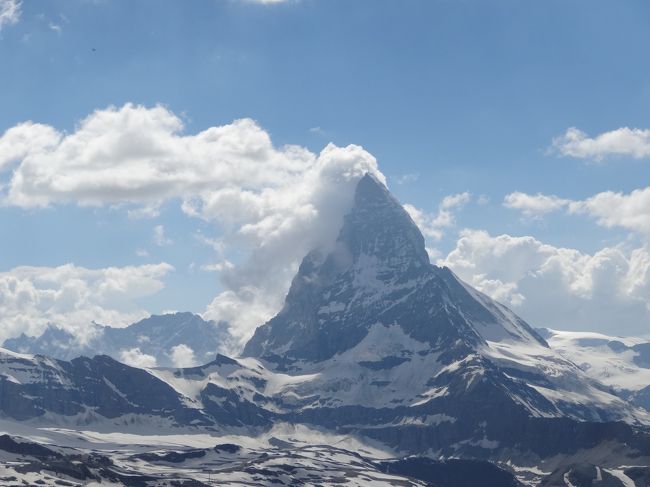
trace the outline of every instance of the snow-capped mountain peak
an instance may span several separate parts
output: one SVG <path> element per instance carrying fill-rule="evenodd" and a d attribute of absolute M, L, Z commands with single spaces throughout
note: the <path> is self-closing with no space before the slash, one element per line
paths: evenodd
<path fill-rule="evenodd" d="M 289 385 L 287 391 L 311 405 L 385 407 L 390 405 L 416 407 L 424 405 L 436 414 L 443 414 L 434 404 L 448 401 L 450 396 L 468 396 L 476 388 L 484 394 L 502 395 L 530 415 L 540 417 L 570 416 L 582 419 L 597 420 L 612 417 L 646 421 L 607 388 L 591 380 L 574 364 L 551 349 L 543 338 L 513 312 L 460 280 L 450 269 L 429 264 L 422 235 L 406 211 L 379 181 L 369 175 L 359 180 L 352 209 L 345 218 L 334 248 L 314 251 L 305 257 L 294 279 L 283 308 L 275 317 L 259 328 L 244 350 L 244 356 L 259 358 L 271 371 L 296 375 L 315 374 L 313 379 Z"/>
<path fill-rule="evenodd" d="M 461 342 L 470 348 L 486 341 L 515 340 L 546 347 L 544 340 L 511 311 L 463 283 L 448 268 L 440 268 L 430 264 L 422 234 L 408 214 L 382 183 L 369 174 L 360 180 L 356 189 L 353 208 L 347 215 L 334 247 L 327 252 L 317 249 L 305 257 L 293 282 L 282 310 L 276 317 L 258 329 L 252 340 L 247 344 L 244 354 L 288 363 L 295 360 L 316 361 L 327 359 L 356 345 L 375 323 L 401 326 L 410 336 L 433 346 Z"/>

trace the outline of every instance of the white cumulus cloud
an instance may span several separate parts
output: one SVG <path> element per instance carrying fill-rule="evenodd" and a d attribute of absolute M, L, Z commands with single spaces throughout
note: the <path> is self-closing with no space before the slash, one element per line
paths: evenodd
<path fill-rule="evenodd" d="M 504 206 L 521 211 L 523 215 L 529 218 L 537 218 L 554 211 L 565 211 L 572 214 L 584 214 L 594 218 L 599 225 L 608 228 L 619 227 L 646 237 L 650 236 L 650 187 L 645 187 L 628 193 L 609 191 L 598 193 L 583 200 L 572 200 L 541 194 L 531 195 L 519 192 L 511 193 L 504 198 Z"/>
<path fill-rule="evenodd" d="M 650 130 L 624 127 L 610 131 L 591 137 L 584 132 L 572 126 L 561 136 L 553 140 L 553 148 L 562 155 L 578 158 L 589 159 L 600 161 L 609 156 L 626 156 L 638 159 L 650 157 Z"/>
<path fill-rule="evenodd" d="M 650 237 L 650 186 L 627 193 L 608 191 L 599 193 L 583 201 L 577 202 L 570 206 L 570 211 L 586 213 L 595 218 L 598 224 L 608 228 L 619 227 Z"/>
<path fill-rule="evenodd" d="M 120 360 L 124 363 L 133 367 L 143 368 L 152 367 L 156 367 L 157 363 L 156 358 L 153 356 L 142 352 L 139 347 L 134 348 L 121 350 L 120 355 Z"/>
<path fill-rule="evenodd" d="M 494 298 L 510 306 L 534 326 L 544 326 L 561 329 L 577 329 L 610 332 L 615 327 L 618 334 L 647 334 L 650 315 L 650 249 L 646 246 L 629 250 L 622 247 L 606 247 L 591 255 L 574 249 L 556 247 L 543 243 L 530 236 L 518 237 L 507 235 L 492 236 L 481 230 L 464 230 L 454 250 L 438 264 L 448 266 L 464 280 Z"/>
<path fill-rule="evenodd" d="M 312 248 L 333 241 L 351 204 L 356 182 L 368 171 L 385 182 L 373 156 L 359 146 L 338 147 L 329 143 L 318 155 L 298 145 L 274 146 L 268 133 L 251 119 L 238 120 L 226 125 L 210 127 L 195 134 L 185 134 L 182 120 L 164 106 L 146 107 L 129 104 L 96 111 L 81 121 L 73 132 L 65 133 L 45 125 L 27 122 L 8 129 L 0 139 L 0 167 L 9 177 L 2 198 L 5 205 L 33 208 L 70 203 L 85 206 L 124 206 L 132 217 L 155 216 L 162 202 L 179 199 L 183 211 L 188 215 L 218 224 L 221 234 L 218 239 L 220 260 L 224 260 L 233 248 L 249 257 L 235 266 L 223 266 L 221 277 L 223 290 L 205 310 L 206 318 L 230 321 L 232 331 L 243 341 L 260 324 L 278 310 L 300 259 Z M 162 243 L 166 238 L 161 226 L 154 237 Z"/>
<path fill-rule="evenodd" d="M 180 368 L 192 367 L 198 365 L 193 349 L 185 344 L 180 344 L 175 346 L 170 349 L 170 356 L 175 367 Z"/>
<path fill-rule="evenodd" d="M 46 154 L 57 146 L 60 142 L 62 134 L 56 131 L 53 127 L 41 124 L 37 124 L 32 122 L 25 122 L 10 128 L 0 137 L 0 170 L 6 169 L 9 164 L 13 162 L 17 162 L 29 155 L 33 155 L 41 153 Z"/>

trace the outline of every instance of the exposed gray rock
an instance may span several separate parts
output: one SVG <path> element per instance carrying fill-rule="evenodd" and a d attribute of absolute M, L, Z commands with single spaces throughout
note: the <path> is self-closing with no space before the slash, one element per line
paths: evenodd
<path fill-rule="evenodd" d="M 356 345 L 366 336 L 371 326 L 377 323 L 398 324 L 411 336 L 432 346 L 449 350 L 449 361 L 467 354 L 493 333 L 504 334 L 546 346 L 544 340 L 522 320 L 513 315 L 505 317 L 508 312 L 485 296 L 483 303 L 466 288 L 448 268 L 440 268 L 430 264 L 421 233 L 405 210 L 380 182 L 369 174 L 358 182 L 353 209 L 345 218 L 334 249 L 328 252 L 314 250 L 303 261 L 294 279 L 282 310 L 266 324 L 258 328 L 244 349 L 244 355 L 258 357 L 285 369 L 298 360 L 313 362 L 323 361 Z M 510 321 L 507 327 L 502 326 L 506 320 Z"/>

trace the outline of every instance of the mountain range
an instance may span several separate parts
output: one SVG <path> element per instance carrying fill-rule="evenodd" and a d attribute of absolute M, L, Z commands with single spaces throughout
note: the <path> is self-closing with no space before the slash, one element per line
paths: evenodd
<path fill-rule="evenodd" d="M 206 321 L 196 314 L 182 312 L 162 315 L 153 315 L 127 327 L 119 328 L 90 323 L 82 338 L 72 332 L 50 324 L 40 336 L 34 337 L 23 334 L 15 338 L 8 339 L 3 343 L 4 348 L 21 353 L 40 354 L 63 360 L 70 360 L 76 357 L 103 354 L 128 363 L 130 356 L 141 357 L 149 357 L 149 365 L 168 367 L 178 365 L 196 365 L 211 360 L 228 339 L 229 335 L 225 323 Z M 178 364 L 180 358 L 192 363 Z M 185 352 L 184 358 L 179 352 Z"/>
<path fill-rule="evenodd" d="M 599 338 L 598 344 L 547 330 L 536 330 L 509 309 L 464 283 L 450 269 L 430 264 L 421 233 L 398 201 L 370 174 L 357 184 L 354 202 L 333 245 L 313 250 L 303 259 L 279 314 L 259 327 L 238 358 L 219 355 L 203 362 L 226 339 L 225 324 L 213 324 L 191 314 L 156 316 L 125 329 L 101 328 L 98 340 L 74 349 L 71 338 L 52 328 L 39 338 L 22 337 L 4 343 L 22 353 L 0 350 L 0 410 L 9 441 L 39 446 L 37 441 L 80 450 L 57 452 L 88 466 L 81 483 L 138 473 L 142 485 L 154 485 L 173 473 L 208 484 L 238 480 L 247 485 L 285 484 L 318 485 L 318 475 L 333 475 L 323 484 L 374 485 L 585 485 L 642 486 L 650 476 L 650 414 L 643 406 L 647 348 L 643 343 Z M 608 347 L 619 360 L 619 376 L 625 376 L 623 365 L 635 364 L 634 387 L 609 380 L 596 359 L 587 360 L 588 348 Z M 132 367 L 119 361 L 122 351 L 134 348 L 156 357 L 157 367 Z M 187 345 L 203 365 L 174 367 L 172 348 Z M 43 456 L 29 455 L 29 473 L 44 463 Z M 208 442 L 232 445 L 222 452 Z M 94 451 L 92 462 L 80 452 Z"/>

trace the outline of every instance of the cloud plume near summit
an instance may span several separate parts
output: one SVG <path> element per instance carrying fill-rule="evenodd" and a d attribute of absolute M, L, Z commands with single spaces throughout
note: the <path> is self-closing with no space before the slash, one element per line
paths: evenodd
<path fill-rule="evenodd" d="M 318 154 L 296 145 L 274 146 L 268 133 L 253 120 L 244 118 L 225 125 L 211 127 L 194 134 L 187 134 L 182 119 L 164 106 L 149 107 L 127 104 L 96 111 L 84 118 L 70 134 L 45 124 L 26 122 L 10 128 L 0 138 L 0 179 L 4 181 L 1 197 L 3 205 L 32 209 L 68 204 L 90 207 L 109 206 L 123 208 L 136 217 L 156 217 L 163 202 L 177 201 L 186 215 L 214 223 L 222 231 L 219 240 L 213 243 L 224 259 L 232 249 L 247 256 L 238 266 L 224 265 L 221 272 L 222 291 L 206 309 L 207 318 L 229 321 L 235 335 L 244 338 L 279 307 L 297 263 L 312 247 L 332 241 L 351 202 L 356 181 L 368 171 L 385 182 L 373 156 L 359 146 L 338 147 L 330 143 Z"/>

